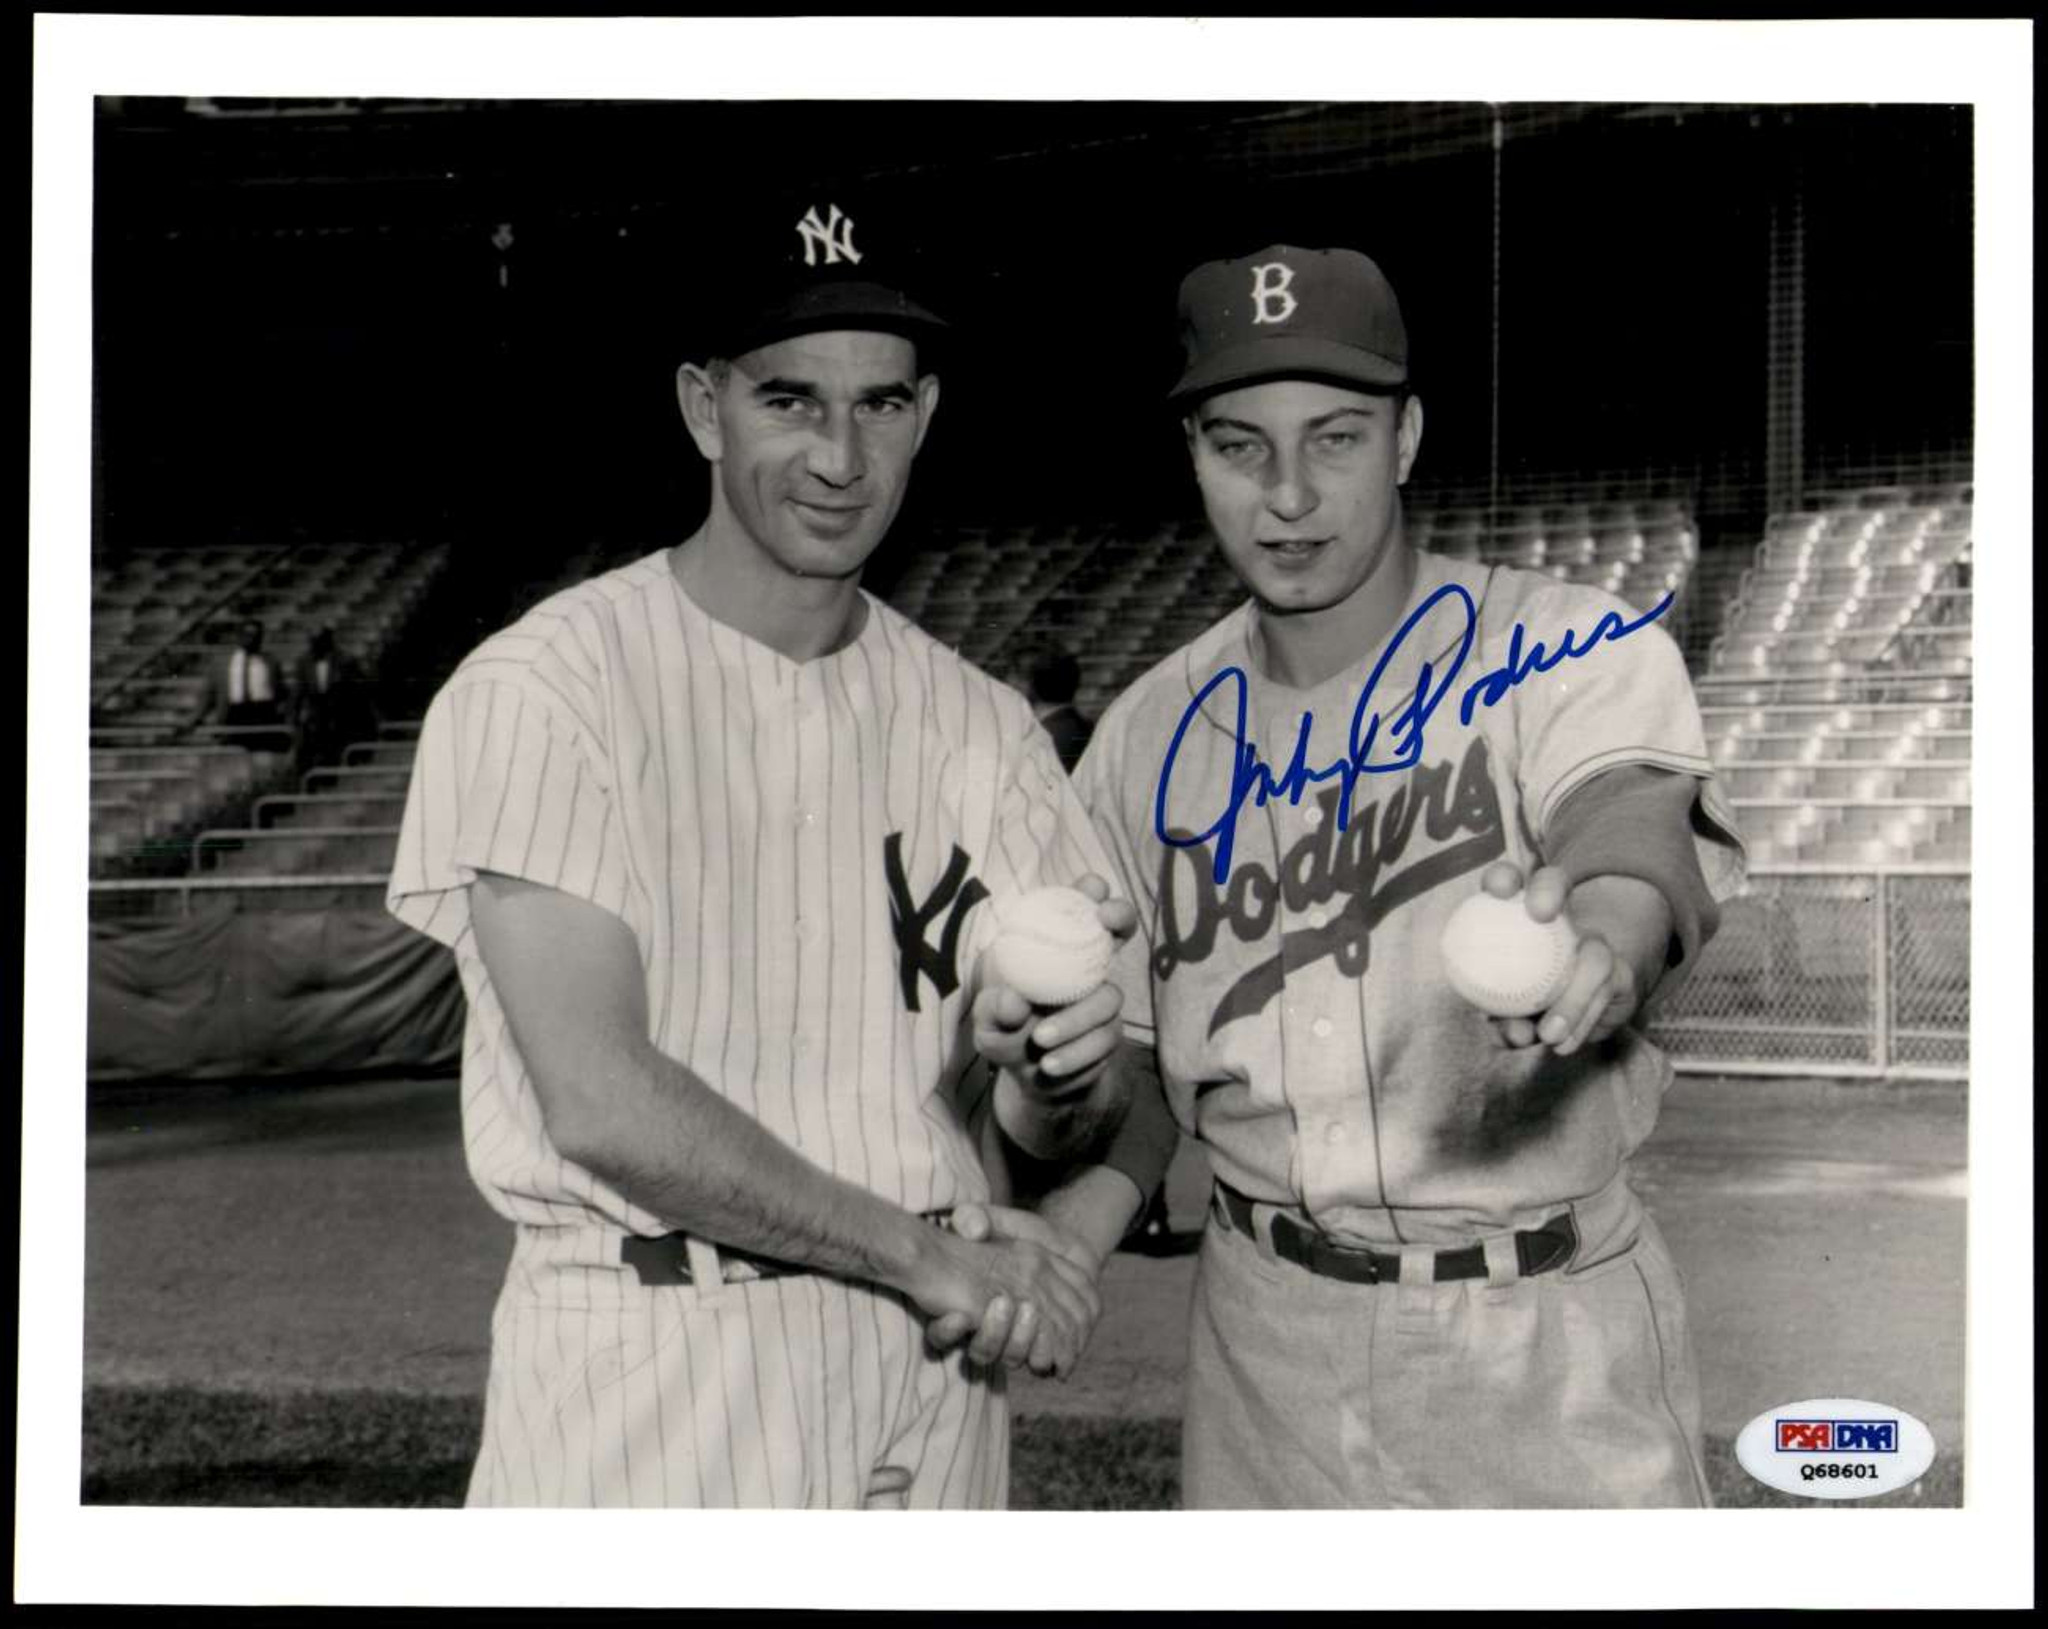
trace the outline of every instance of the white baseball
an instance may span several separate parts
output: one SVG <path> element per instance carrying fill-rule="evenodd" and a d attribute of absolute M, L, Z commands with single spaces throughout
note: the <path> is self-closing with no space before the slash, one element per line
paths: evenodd
<path fill-rule="evenodd" d="M 1481 891 L 1455 908 L 1445 927 L 1440 948 L 1448 980 L 1463 998 L 1493 1017 L 1530 1016 L 1547 1010 L 1566 990 L 1578 937 L 1564 916 L 1540 923 L 1529 915 L 1521 892 L 1506 900 Z"/>
<path fill-rule="evenodd" d="M 1115 943 L 1100 921 L 1096 904 L 1084 893 L 1069 887 L 1051 885 L 996 903 L 997 934 L 982 955 L 982 980 L 1007 986 L 1035 1005 L 1066 1006 L 1099 986 L 1107 975 Z"/>

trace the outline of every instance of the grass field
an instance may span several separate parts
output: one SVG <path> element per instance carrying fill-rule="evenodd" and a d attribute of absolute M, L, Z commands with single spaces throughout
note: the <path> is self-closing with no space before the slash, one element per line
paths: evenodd
<path fill-rule="evenodd" d="M 82 1493 L 88 1504 L 425 1508 L 460 1503 L 477 1437 L 491 1313 L 510 1243 L 507 1225 L 479 1201 L 463 1165 L 456 1090 L 437 1079 L 224 1087 L 168 1085 L 95 1091 L 89 1098 Z M 1953 1507 L 1961 1503 L 1964 1094 L 1960 1090 L 1692 1080 L 1675 1089 L 1633 1175 L 1687 1277 L 1713 1489 L 1720 1504 L 1861 1509 L 1880 1502 Z M 1081 1369 L 1067 1382 L 1012 1377 L 1014 1508 L 1170 1510 L 1178 1503 L 1178 1426 L 1193 1257 L 1123 1254 L 1105 1269 L 1102 1318 Z M 1780 1495 L 1748 1479 L 1726 1446 L 1757 1412 L 1799 1397 L 1873 1398 L 1926 1421 L 1941 1451 L 1929 1475 L 1887 1500 L 1823 1502 Z M 1169 1208 L 1191 1246 L 1208 1198 L 1207 1171 L 1191 1145 L 1168 1177 Z"/>
<path fill-rule="evenodd" d="M 480 1425 L 480 1405 L 467 1399 L 364 1392 L 269 1396 L 193 1388 L 89 1387 L 84 1408 L 82 1501 L 91 1504 L 423 1508 L 460 1505 Z M 1178 1505 L 1178 1422 L 1168 1419 L 1099 1420 L 1027 1414 L 1014 1425 L 1012 1509 L 1101 1511 L 1173 1509 Z M 1913 1486 L 1868 1501 L 1817 1501 L 1781 1494 L 1752 1481 L 1736 1464 L 1726 1440 L 1709 1439 L 1709 1474 L 1717 1505 L 1732 1507 L 1954 1506 L 1961 1503 L 1961 1464 L 1944 1456 Z"/>

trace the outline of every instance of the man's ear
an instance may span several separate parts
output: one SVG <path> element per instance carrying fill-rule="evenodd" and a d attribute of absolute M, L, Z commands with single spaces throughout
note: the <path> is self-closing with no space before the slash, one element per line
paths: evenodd
<path fill-rule="evenodd" d="M 1397 484 L 1405 483 L 1418 453 L 1423 431 L 1423 411 L 1418 397 L 1410 395 L 1404 401 L 1398 428 L 1398 449 L 1399 455 Z"/>
<path fill-rule="evenodd" d="M 917 432 L 913 447 L 913 454 L 920 450 L 938 402 L 940 391 L 940 381 L 936 374 L 925 374 L 918 379 L 916 387 L 919 421 Z"/>
<path fill-rule="evenodd" d="M 718 388 L 705 368 L 693 363 L 685 363 L 679 367 L 677 374 L 677 395 L 684 422 L 700 454 L 709 462 L 717 463 L 722 455 L 722 431 L 719 418 Z"/>

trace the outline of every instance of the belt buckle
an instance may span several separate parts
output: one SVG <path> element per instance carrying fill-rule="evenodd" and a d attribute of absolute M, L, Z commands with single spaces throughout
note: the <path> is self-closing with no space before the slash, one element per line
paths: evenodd
<path fill-rule="evenodd" d="M 1340 1243 L 1321 1228 L 1286 1214 L 1276 1214 L 1272 1225 L 1275 1253 L 1315 1274 L 1349 1283 L 1376 1286 L 1390 1281 L 1386 1256 L 1368 1247 L 1357 1247 Z M 1292 1250 L 1280 1248 L 1283 1222 Z"/>
<path fill-rule="evenodd" d="M 1366 1276 L 1358 1281 L 1375 1287 L 1398 1279 L 1399 1266 L 1397 1257 L 1390 1258 L 1383 1253 L 1368 1248 L 1358 1249 L 1332 1245 L 1347 1256 L 1357 1259 L 1366 1270 Z M 1393 1279 L 1389 1279 L 1388 1270 L 1390 1260 L 1394 1267 Z"/>
<path fill-rule="evenodd" d="M 1391 1258 L 1369 1246 L 1351 1245 L 1340 1242 L 1319 1228 L 1313 1233 L 1326 1260 L 1341 1264 L 1342 1270 L 1328 1275 L 1347 1282 L 1376 1286 L 1398 1279 L 1398 1258 Z"/>

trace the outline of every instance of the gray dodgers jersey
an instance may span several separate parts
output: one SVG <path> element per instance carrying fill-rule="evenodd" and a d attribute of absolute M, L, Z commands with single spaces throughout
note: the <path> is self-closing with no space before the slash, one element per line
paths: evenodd
<path fill-rule="evenodd" d="M 1303 1206 L 1333 1235 L 1374 1244 L 1460 1242 L 1485 1229 L 1528 1225 L 1611 1182 L 1654 1124 L 1671 1067 L 1634 1027 L 1565 1059 L 1542 1047 L 1512 1051 L 1446 981 L 1438 947 L 1445 922 L 1495 860 L 1542 864 L 1547 824 L 1567 796 L 1605 768 L 1642 763 L 1699 778 L 1693 821 L 1703 872 L 1716 900 L 1739 888 L 1743 861 L 1731 816 L 1717 789 L 1681 653 L 1656 622 L 1607 638 L 1643 615 L 1614 597 L 1537 574 L 1423 556 L 1409 615 L 1438 595 L 1421 618 L 1314 691 L 1292 691 L 1259 677 L 1246 642 L 1254 609 L 1245 606 L 1150 671 L 1106 712 L 1076 777 L 1150 940 L 1123 961 L 1128 1032 L 1157 1047 L 1169 1102 L 1182 1129 L 1203 1139 L 1216 1174 L 1256 1199 Z M 1196 693 L 1232 666 L 1244 674 L 1245 735 L 1275 783 L 1262 806 L 1254 789 L 1226 813 L 1242 769 L 1236 682 L 1227 679 L 1195 707 Z M 1356 776 L 1344 822 L 1342 776 L 1287 778 L 1304 713 L 1314 719 L 1300 765 L 1314 771 L 1353 761 L 1391 766 Z M 1384 662 L 1359 723 L 1380 719 L 1369 750 L 1353 760 L 1353 714 L 1376 664 Z M 1585 651 L 1541 672 L 1529 666 L 1535 642 Z M 1214 864 L 1225 832 L 1232 852 L 1220 878 Z M 1413 711 L 1418 678 L 1437 704 Z"/>

